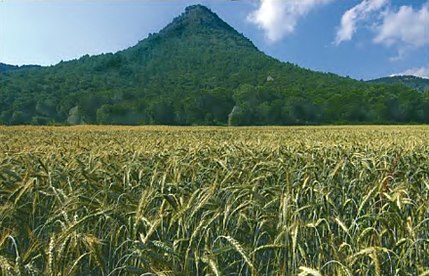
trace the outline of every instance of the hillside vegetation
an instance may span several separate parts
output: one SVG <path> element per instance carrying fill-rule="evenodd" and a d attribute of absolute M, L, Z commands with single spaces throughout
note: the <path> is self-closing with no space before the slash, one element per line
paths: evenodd
<path fill-rule="evenodd" d="M 23 70 L 33 68 L 39 68 L 42 66 L 36 65 L 25 65 L 19 66 L 2 63 L 0 61 L 0 73 L 10 71 Z"/>
<path fill-rule="evenodd" d="M 416 122 L 423 123 L 429 121 L 429 92 L 421 93 L 401 85 L 374 85 L 328 73 L 321 73 L 301 68 L 293 64 L 281 62 L 262 53 L 246 38 L 235 30 L 204 6 L 189 6 L 185 12 L 157 34 L 152 34 L 132 47 L 114 54 L 105 54 L 94 56 L 84 56 L 76 60 L 59 63 L 55 66 L 12 71 L 0 73 L 0 124 L 83 124 L 157 124 L 180 125 L 278 125 L 344 123 L 403 123 Z"/>
<path fill-rule="evenodd" d="M 385 77 L 372 80 L 368 81 L 368 83 L 383 84 L 393 84 L 391 85 L 401 84 L 421 92 L 427 92 L 429 89 L 429 79 L 425 78 L 418 77 L 414 76 L 404 75 L 403 76 L 399 76 Z"/>

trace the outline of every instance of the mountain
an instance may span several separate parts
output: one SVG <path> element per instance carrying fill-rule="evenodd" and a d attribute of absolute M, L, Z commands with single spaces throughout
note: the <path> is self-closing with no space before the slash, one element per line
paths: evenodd
<path fill-rule="evenodd" d="M 19 66 L 11 65 L 3 63 L 0 63 L 0 72 L 4 72 L 12 70 L 15 70 L 19 68 Z"/>
<path fill-rule="evenodd" d="M 7 64 L 3 63 L 0 62 L 0 73 L 3 72 L 17 70 L 28 69 L 33 68 L 37 68 L 42 66 L 36 65 L 24 65 L 20 66 Z"/>
<path fill-rule="evenodd" d="M 429 88 L 429 79 L 414 76 L 406 75 L 400 75 L 402 76 L 397 76 L 385 77 L 372 80 L 368 81 L 369 83 L 384 84 L 402 84 L 413 89 L 417 90 L 421 92 L 427 91 Z"/>
<path fill-rule="evenodd" d="M 290 63 L 284 63 L 266 55 L 255 47 L 251 41 L 235 30 L 205 6 L 195 5 L 188 8 L 157 34 L 152 34 L 134 46 L 118 52 L 91 56 L 87 55 L 75 60 L 60 63 L 55 66 L 5 72 L 0 74 L 0 124 L 78 124 L 82 123 L 101 124 L 239 125 L 277 125 L 343 123 L 369 123 L 428 122 L 428 95 L 400 85 L 370 84 L 329 73 L 315 72 Z"/>

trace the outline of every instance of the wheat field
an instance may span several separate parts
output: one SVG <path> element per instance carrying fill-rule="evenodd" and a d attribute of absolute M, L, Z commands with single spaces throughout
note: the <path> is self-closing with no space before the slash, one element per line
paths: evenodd
<path fill-rule="evenodd" d="M 0 127 L 0 275 L 429 275 L 429 126 L 295 127 L 224 128 L 206 127 L 132 127 L 81 126 L 77 127 Z"/>

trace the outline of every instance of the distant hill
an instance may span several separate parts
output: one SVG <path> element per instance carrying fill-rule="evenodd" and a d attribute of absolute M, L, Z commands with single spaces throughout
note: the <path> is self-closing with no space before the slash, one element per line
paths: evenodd
<path fill-rule="evenodd" d="M 0 62 L 0 73 L 10 71 L 26 69 L 37 68 L 42 67 L 38 65 L 24 65 L 20 66 L 7 64 L 3 63 Z"/>
<path fill-rule="evenodd" d="M 429 89 L 429 79 L 414 76 L 404 75 L 402 76 L 397 76 L 385 77 L 372 80 L 368 81 L 369 83 L 384 84 L 402 84 L 413 89 L 415 89 L 421 92 L 423 92 Z"/>
<path fill-rule="evenodd" d="M 0 124 L 47 124 L 51 123 L 72 124 L 90 123 L 95 124 L 132 124 L 207 125 L 282 125 L 348 123 L 383 123 L 428 122 L 429 115 L 427 95 L 401 85 L 393 86 L 381 84 L 372 84 L 328 73 L 315 72 L 290 63 L 284 63 L 266 55 L 255 47 L 251 41 L 235 30 L 205 6 L 195 5 L 188 8 L 157 34 L 152 34 L 134 46 L 119 52 L 92 56 L 87 55 L 75 60 L 60 63 L 55 66 L 3 72 L 0 79 Z"/>

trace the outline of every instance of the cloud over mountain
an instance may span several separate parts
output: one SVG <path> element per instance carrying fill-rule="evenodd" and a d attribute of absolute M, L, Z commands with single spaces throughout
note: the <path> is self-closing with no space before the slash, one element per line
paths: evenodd
<path fill-rule="evenodd" d="M 384 7 L 388 2 L 388 0 L 364 0 L 359 4 L 348 10 L 344 13 L 341 19 L 341 24 L 337 32 L 335 40 L 335 44 L 338 45 L 343 42 L 351 40 L 357 28 L 357 23 L 360 21 L 366 20 L 370 15 Z"/>
<path fill-rule="evenodd" d="M 256 25 L 261 29 L 265 31 L 266 38 L 271 42 L 275 42 L 294 32 L 298 21 L 312 10 L 319 6 L 332 2 L 334 0 L 292 0 L 288 1 L 280 0 L 260 0 L 258 9 L 249 14 L 248 21 Z"/>
<path fill-rule="evenodd" d="M 409 6 L 401 6 L 398 11 L 388 10 L 383 17 L 383 21 L 376 29 L 377 33 L 373 41 L 378 44 L 382 44 L 386 46 L 396 46 L 398 49 L 398 55 L 391 60 L 397 60 L 402 58 L 407 51 L 424 46 L 429 44 L 429 4 L 425 3 L 421 8 L 416 10 Z"/>
<path fill-rule="evenodd" d="M 425 78 L 429 79 L 429 66 L 425 67 L 421 67 L 411 68 L 404 71 L 403 72 L 391 75 L 392 76 L 401 76 L 410 75 Z"/>

